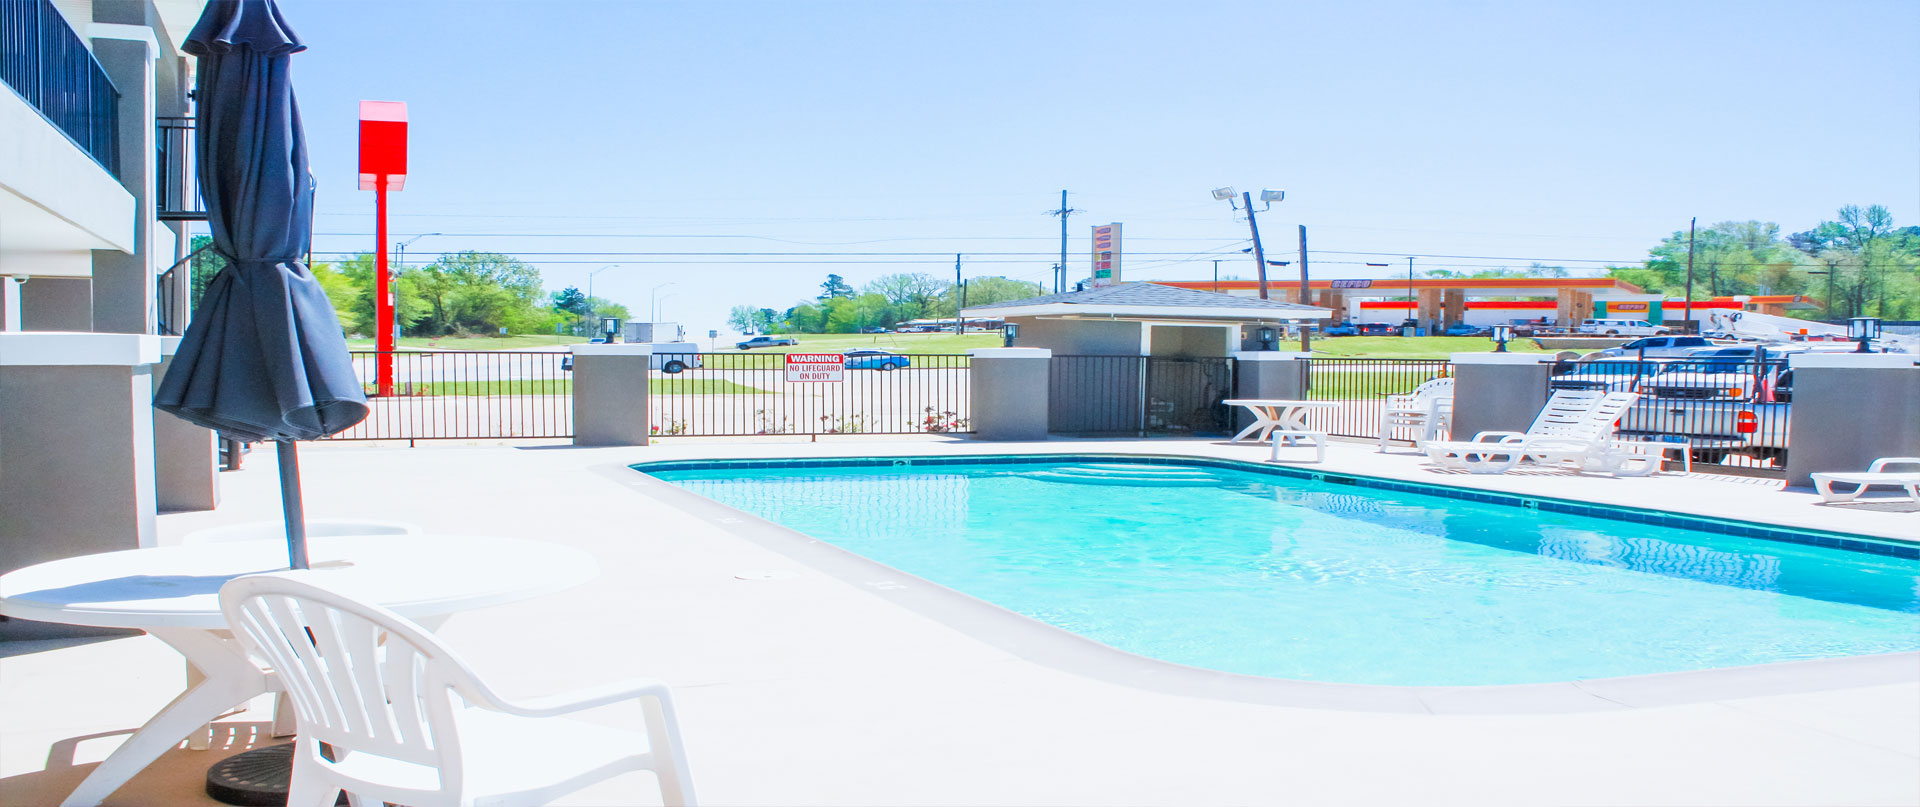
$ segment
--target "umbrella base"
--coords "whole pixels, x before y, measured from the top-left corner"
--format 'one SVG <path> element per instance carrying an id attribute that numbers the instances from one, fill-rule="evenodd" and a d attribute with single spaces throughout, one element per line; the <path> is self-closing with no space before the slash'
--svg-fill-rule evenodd
<path id="1" fill-rule="evenodd" d="M 286 806 L 291 775 L 293 744 L 289 743 L 254 749 L 231 756 L 212 766 L 208 771 L 205 790 L 208 796 L 222 803 L 244 807 L 282 807 Z M 346 794 L 342 792 L 336 800 L 335 805 L 348 805 Z"/>

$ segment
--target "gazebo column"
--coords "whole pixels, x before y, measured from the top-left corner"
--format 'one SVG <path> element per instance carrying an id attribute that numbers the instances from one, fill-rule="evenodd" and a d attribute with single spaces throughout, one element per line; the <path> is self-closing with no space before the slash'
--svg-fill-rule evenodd
<path id="1" fill-rule="evenodd" d="M 1443 301 L 1443 327 L 1451 327 L 1464 321 L 1466 308 L 1465 291 L 1456 289 L 1445 290 Z"/>

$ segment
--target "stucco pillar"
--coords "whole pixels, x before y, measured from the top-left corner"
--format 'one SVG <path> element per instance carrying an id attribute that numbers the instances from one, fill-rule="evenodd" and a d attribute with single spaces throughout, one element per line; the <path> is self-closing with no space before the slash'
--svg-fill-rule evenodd
<path id="1" fill-rule="evenodd" d="M 158 409 L 152 411 L 153 423 L 156 499 L 160 511 L 201 511 L 214 509 L 218 502 L 219 478 L 218 450 L 215 432 Z M 161 360 L 152 376 L 156 386 L 169 368 L 181 337 L 160 337 Z"/>
<path id="2" fill-rule="evenodd" d="M 1792 355 L 1789 360 L 1793 371 L 1792 399 L 1788 417 L 1790 439 L 1785 479 L 1789 486 L 1810 485 L 1813 472 L 1862 471 L 1877 457 L 1920 457 L 1920 368 L 1911 354 L 1811 354 Z"/>
<path id="3" fill-rule="evenodd" d="M 970 414 L 974 440 L 1019 441 L 1043 440 L 1047 438 L 1050 410 L 1050 370 L 1052 350 L 1040 348 L 986 348 L 969 350 L 971 395 Z"/>
<path id="4" fill-rule="evenodd" d="M 159 338 L 144 335 L 9 332 L 0 334 L 0 475 L 0 573 L 58 558 L 156 545 L 156 510 L 151 371 L 159 356 Z"/>
<path id="5" fill-rule="evenodd" d="M 1554 325 L 1561 328 L 1568 328 L 1579 325 L 1580 319 L 1576 315 L 1575 292 L 1571 289 L 1562 288 L 1557 291 Z"/>
<path id="6" fill-rule="evenodd" d="M 1303 400 L 1307 398 L 1310 390 L 1310 353 L 1275 351 L 1244 351 L 1232 354 L 1236 361 L 1234 399 L 1264 399 Z M 1235 432 L 1243 429 L 1252 422 L 1251 415 L 1242 407 L 1234 407 L 1233 420 Z"/>
<path id="7" fill-rule="evenodd" d="M 644 446 L 650 443 L 649 397 L 652 347 L 646 344 L 573 344 L 572 396 L 574 443 L 581 446 Z"/>
<path id="8" fill-rule="evenodd" d="M 1457 353 L 1452 356 L 1455 380 L 1454 403 L 1451 432 L 1455 439 L 1466 440 L 1483 431 L 1526 431 L 1547 402 L 1551 357 L 1538 354 L 1489 353 Z"/>
<path id="9" fill-rule="evenodd" d="M 118 108 L 118 179 L 135 200 L 133 251 L 93 250 L 93 324 L 96 331 L 141 334 L 154 332 L 155 275 L 154 248 L 156 151 L 154 63 L 158 56 L 158 46 L 151 29 L 137 25 L 94 23 L 87 27 L 94 54 L 120 93 Z"/>

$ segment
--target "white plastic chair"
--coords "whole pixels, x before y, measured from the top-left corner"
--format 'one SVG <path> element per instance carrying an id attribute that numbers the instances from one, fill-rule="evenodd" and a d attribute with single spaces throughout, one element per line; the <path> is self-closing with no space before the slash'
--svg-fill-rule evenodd
<path id="1" fill-rule="evenodd" d="M 1559 391 L 1552 396 L 1526 432 L 1490 431 L 1478 433 L 1471 441 L 1431 441 L 1421 446 L 1431 461 L 1444 467 L 1462 469 L 1475 473 L 1505 473 L 1527 460 L 1550 465 L 1572 465 L 1576 470 L 1607 472 L 1619 475 L 1641 475 L 1657 468 L 1658 462 L 1646 453 L 1611 439 L 1617 422 L 1638 399 L 1637 393 L 1581 391 Z"/>
<path id="2" fill-rule="evenodd" d="M 1888 457 L 1874 460 L 1866 472 L 1820 472 L 1811 474 L 1811 478 L 1818 492 L 1826 503 L 1844 503 L 1856 500 L 1872 486 L 1877 485 L 1903 488 L 1910 500 L 1920 501 L 1920 457 Z M 1838 492 L 1832 488 L 1835 483 L 1855 486 L 1850 492 Z M 1896 466 L 1909 470 L 1887 470 Z"/>
<path id="3" fill-rule="evenodd" d="M 235 635 L 275 671 L 297 710 L 298 729 L 288 807 L 330 807 L 344 789 L 357 807 L 385 802 L 418 807 L 543 804 L 592 783 L 632 770 L 654 771 L 666 805 L 693 805 L 695 798 L 669 691 L 659 682 L 635 680 L 523 703 L 505 700 L 483 684 L 470 668 L 425 629 L 383 608 L 363 603 L 316 584 L 327 571 L 277 571 L 237 578 L 221 587 L 221 607 Z M 645 734 L 578 721 L 543 719 L 627 700 L 638 700 L 645 714 Z"/>
<path id="4" fill-rule="evenodd" d="M 249 522 L 206 528 L 191 532 L 182 537 L 180 545 L 192 545 L 257 540 L 286 541 L 286 526 L 283 520 Z M 417 535 L 423 531 L 419 526 L 406 522 L 360 519 L 309 519 L 305 521 L 307 537 L 378 535 Z M 292 735 L 295 731 L 291 708 L 284 693 L 278 693 L 276 700 L 270 736 L 281 737 Z M 207 750 L 211 747 L 212 729 L 211 724 L 188 738 L 188 748 L 192 750 Z M 190 663 L 186 661 L 186 680 L 189 688 L 198 684 L 205 676 Z"/>
<path id="5" fill-rule="evenodd" d="M 1389 396 L 1380 417 L 1378 432 L 1379 451 L 1385 453 L 1395 428 L 1410 428 L 1416 446 L 1437 439 L 1442 431 L 1450 427 L 1455 379 L 1444 377 L 1429 380 L 1421 384 L 1408 394 Z"/>

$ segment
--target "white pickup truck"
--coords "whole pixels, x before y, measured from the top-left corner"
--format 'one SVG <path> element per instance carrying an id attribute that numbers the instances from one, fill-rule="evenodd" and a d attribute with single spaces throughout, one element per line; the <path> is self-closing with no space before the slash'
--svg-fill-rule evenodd
<path id="1" fill-rule="evenodd" d="M 1759 361 L 1735 356 L 1703 357 L 1670 363 L 1638 384 L 1639 400 L 1621 420 L 1620 433 L 1656 439 L 1667 435 L 1689 439 L 1695 460 L 1721 463 L 1730 453 L 1784 464 L 1789 443 L 1788 423 L 1791 395 L 1791 373 L 1782 360 Z"/>

